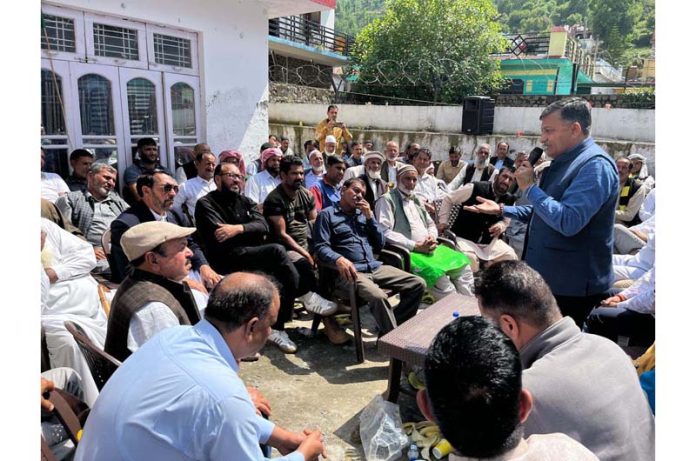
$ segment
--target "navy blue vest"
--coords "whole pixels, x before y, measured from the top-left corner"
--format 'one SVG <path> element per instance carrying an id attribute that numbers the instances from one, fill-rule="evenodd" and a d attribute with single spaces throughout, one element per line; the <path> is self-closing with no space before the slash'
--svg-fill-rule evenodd
<path id="1" fill-rule="evenodd" d="M 574 235 L 564 235 L 552 228 L 539 217 L 533 214 L 530 222 L 524 259 L 529 265 L 540 273 L 550 287 L 554 295 L 567 296 L 587 296 L 606 292 L 611 286 L 613 277 L 612 258 L 614 214 L 618 198 L 618 177 L 614 160 L 597 145 L 592 138 L 588 137 L 579 145 L 555 159 L 544 172 L 540 186 L 543 191 L 557 201 L 562 202 L 563 196 L 583 166 L 590 162 L 607 161 L 614 171 L 614 177 L 609 179 L 613 186 L 612 193 L 590 219 L 586 226 Z"/>

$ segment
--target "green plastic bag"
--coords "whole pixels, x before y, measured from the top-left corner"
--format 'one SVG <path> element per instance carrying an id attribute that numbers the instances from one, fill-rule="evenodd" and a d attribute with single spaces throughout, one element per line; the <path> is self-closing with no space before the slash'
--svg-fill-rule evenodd
<path id="1" fill-rule="evenodd" d="M 437 280 L 448 272 L 461 269 L 470 263 L 469 258 L 464 254 L 443 245 L 438 245 L 433 253 L 428 255 L 414 252 L 410 252 L 411 264 L 411 272 L 423 278 L 429 288 L 433 286 Z"/>

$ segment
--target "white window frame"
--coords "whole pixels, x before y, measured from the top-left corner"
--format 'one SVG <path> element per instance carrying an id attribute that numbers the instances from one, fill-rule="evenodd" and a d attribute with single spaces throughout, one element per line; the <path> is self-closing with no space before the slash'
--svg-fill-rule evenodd
<path id="1" fill-rule="evenodd" d="M 85 31 L 84 13 L 79 11 L 50 5 L 41 3 L 41 12 L 49 15 L 61 17 L 73 20 L 75 32 L 75 46 L 76 50 L 74 53 L 63 51 L 51 51 L 41 48 L 41 57 L 48 59 L 57 59 L 71 61 L 84 61 L 86 56 Z M 43 28 L 40 29 L 42 44 L 44 39 L 43 32 Z"/>
<path id="2" fill-rule="evenodd" d="M 152 24 L 146 24 L 147 34 L 148 60 L 149 69 L 164 72 L 171 72 L 181 74 L 199 76 L 198 42 L 196 33 L 171 28 Z M 191 58 L 192 68 L 188 68 L 163 64 L 155 63 L 154 40 L 154 33 L 191 40 Z"/>
<path id="3" fill-rule="evenodd" d="M 166 100 L 164 96 L 162 72 L 140 69 L 131 69 L 120 67 L 119 72 L 121 103 L 121 108 L 124 144 L 126 155 L 125 163 L 126 167 L 132 165 L 132 158 L 130 154 L 133 146 L 131 139 L 136 136 L 130 133 L 130 122 L 128 106 L 127 83 L 131 80 L 137 78 L 144 78 L 154 85 L 157 101 L 158 133 L 154 135 L 137 136 L 140 137 L 157 137 L 158 145 L 160 149 L 160 156 L 167 148 L 165 122 L 165 108 Z"/>
<path id="4" fill-rule="evenodd" d="M 90 13 L 85 13 L 85 36 L 88 62 L 123 67 L 148 69 L 148 57 L 147 34 L 145 23 Z M 94 35 L 94 23 L 136 30 L 137 34 L 139 60 L 135 60 L 98 56 L 95 54 Z"/>
<path id="5" fill-rule="evenodd" d="M 64 61 L 53 61 L 53 70 L 51 67 L 51 62 L 47 59 L 41 59 L 41 69 L 53 72 L 61 79 L 61 91 L 63 103 L 65 111 L 64 117 L 64 121 L 66 128 L 66 135 L 43 135 L 41 140 L 48 139 L 53 141 L 67 138 L 63 144 L 52 144 L 41 147 L 48 149 L 66 148 L 70 152 L 75 149 L 76 140 L 73 122 L 71 116 L 75 110 L 74 103 L 78 99 L 73 96 L 72 89 L 71 75 L 68 62 Z"/>
<path id="6" fill-rule="evenodd" d="M 123 174 L 128 165 L 132 163 L 129 158 L 130 152 L 126 152 L 126 148 L 124 144 L 124 135 L 123 119 L 118 112 L 123 110 L 121 106 L 121 99 L 117 97 L 116 91 L 120 91 L 118 68 L 106 65 L 97 65 L 90 63 L 70 63 L 70 71 L 71 75 L 70 84 L 72 92 L 76 102 L 74 109 L 70 115 L 74 128 L 74 136 L 73 141 L 82 148 L 104 148 L 104 145 L 96 144 L 89 144 L 84 142 L 84 138 L 115 138 L 118 163 L 119 184 L 123 184 Z M 111 99 L 113 111 L 114 127 L 114 135 L 110 136 L 83 135 L 81 125 L 81 116 L 79 104 L 79 96 L 78 79 L 87 74 L 97 74 L 109 80 L 111 84 Z"/>
<path id="7" fill-rule="evenodd" d="M 184 83 L 190 86 L 194 92 L 194 104 L 195 112 L 196 140 L 193 144 L 202 142 L 201 140 L 205 139 L 202 123 L 202 110 L 204 110 L 201 101 L 200 78 L 196 76 L 177 75 L 172 73 L 163 73 L 164 93 L 164 109 L 166 113 L 166 132 L 167 156 L 168 165 L 175 165 L 176 158 L 174 152 L 174 138 L 180 136 L 175 136 L 173 132 L 173 120 L 171 94 L 171 87 L 175 84 L 180 83 Z"/>

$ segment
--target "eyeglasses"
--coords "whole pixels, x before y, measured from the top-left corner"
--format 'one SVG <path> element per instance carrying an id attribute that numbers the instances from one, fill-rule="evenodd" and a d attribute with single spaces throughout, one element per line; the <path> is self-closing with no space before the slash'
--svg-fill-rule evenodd
<path id="1" fill-rule="evenodd" d="M 168 193 L 172 191 L 172 190 L 176 193 L 178 193 L 179 189 L 179 187 L 178 185 L 170 184 L 164 184 L 166 185 L 162 185 L 162 188 L 165 193 Z"/>
<path id="2" fill-rule="evenodd" d="M 223 173 L 225 174 L 220 174 L 220 176 L 240 180 L 244 178 L 241 175 L 232 173 Z"/>

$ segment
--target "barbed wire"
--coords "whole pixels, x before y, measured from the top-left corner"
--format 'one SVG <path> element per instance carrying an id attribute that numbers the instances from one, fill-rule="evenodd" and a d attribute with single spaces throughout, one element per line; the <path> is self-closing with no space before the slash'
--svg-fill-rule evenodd
<path id="1" fill-rule="evenodd" d="M 447 86 L 485 86 L 487 79 L 469 70 L 474 67 L 467 61 L 457 61 L 448 58 L 428 59 L 419 58 L 403 61 L 389 59 L 377 62 L 368 69 L 350 65 L 342 67 L 339 72 L 334 73 L 334 68 L 324 65 L 309 63 L 297 66 L 282 64 L 269 65 L 269 80 L 273 82 L 299 85 L 334 90 L 334 92 L 397 100 L 420 102 L 434 102 L 416 97 L 403 97 L 380 94 L 377 89 L 395 90 L 412 88 L 419 89 L 437 90 Z M 573 83 L 572 75 L 558 75 L 536 59 L 526 59 L 517 56 L 517 60 L 526 62 L 525 68 L 521 69 L 522 73 L 532 71 L 548 71 L 549 75 L 535 75 L 537 82 L 553 82 L 557 85 L 566 86 Z M 608 64 L 594 64 L 595 71 L 603 67 L 616 71 L 615 67 Z M 350 87 L 359 82 L 360 90 Z M 623 78 L 617 85 L 626 85 Z M 419 96 L 428 96 L 420 92 L 415 92 Z M 607 57 L 607 53 L 599 53 Z"/>

